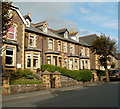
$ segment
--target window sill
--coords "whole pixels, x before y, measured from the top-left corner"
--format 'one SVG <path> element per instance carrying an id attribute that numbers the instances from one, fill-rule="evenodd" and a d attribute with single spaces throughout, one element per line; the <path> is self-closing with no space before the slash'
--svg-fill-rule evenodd
<path id="1" fill-rule="evenodd" d="M 5 67 L 9 67 L 14 68 L 17 66 L 13 65 L 7 65 L 6 63 Z"/>

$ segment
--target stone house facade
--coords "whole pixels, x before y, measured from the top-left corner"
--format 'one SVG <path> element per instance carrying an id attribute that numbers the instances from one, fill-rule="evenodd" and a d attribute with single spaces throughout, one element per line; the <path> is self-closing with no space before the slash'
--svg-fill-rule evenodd
<path id="1" fill-rule="evenodd" d="M 13 24 L 10 28 L 8 34 L 6 35 L 7 37 L 3 44 L 2 61 L 2 65 L 3 71 L 9 70 L 23 69 L 27 68 L 35 72 L 38 67 L 39 69 L 42 64 L 50 64 L 66 68 L 67 69 L 75 70 L 84 69 L 95 69 L 100 67 L 98 65 L 97 68 L 95 63 L 98 63 L 97 57 L 92 54 L 90 50 L 90 45 L 88 44 L 84 41 L 80 39 L 79 40 L 79 36 L 78 32 L 72 31 L 70 31 L 66 28 L 61 29 L 59 30 L 55 30 L 51 29 L 46 21 L 40 22 L 35 24 L 33 23 L 29 13 L 23 17 L 18 8 L 13 6 L 13 8 L 11 12 L 14 16 L 12 20 Z"/>
<path id="2" fill-rule="evenodd" d="M 90 55 L 91 55 L 90 61 L 91 65 L 91 69 L 96 69 L 105 70 L 103 65 L 102 67 L 99 62 L 99 60 L 100 56 L 98 55 L 94 55 L 91 51 Z M 119 63 L 120 58 L 119 57 L 119 53 L 117 53 L 113 55 L 108 56 L 111 58 L 111 61 L 106 62 L 108 63 L 108 67 L 107 65 L 108 69 L 111 69 L 111 64 L 114 63 L 115 63 L 115 68 L 120 68 L 120 63 L 119 65 L 120 61 Z M 97 35 L 95 34 L 90 34 L 92 35 L 82 36 L 84 37 L 80 37 L 78 38 L 85 42 L 91 46 L 92 46 L 92 42 L 95 38 L 96 40 Z"/>

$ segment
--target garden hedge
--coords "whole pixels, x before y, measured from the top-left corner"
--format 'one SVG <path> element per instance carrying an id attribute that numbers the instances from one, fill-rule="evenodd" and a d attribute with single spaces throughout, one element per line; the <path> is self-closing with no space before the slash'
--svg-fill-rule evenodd
<path id="1" fill-rule="evenodd" d="M 66 69 L 58 66 L 47 64 L 45 64 L 41 66 L 41 70 L 43 71 L 46 70 L 50 72 L 53 72 L 58 71 L 63 75 L 74 79 L 78 81 L 84 81 L 82 82 L 89 81 L 92 79 L 92 71 L 90 70 L 72 70 Z"/>

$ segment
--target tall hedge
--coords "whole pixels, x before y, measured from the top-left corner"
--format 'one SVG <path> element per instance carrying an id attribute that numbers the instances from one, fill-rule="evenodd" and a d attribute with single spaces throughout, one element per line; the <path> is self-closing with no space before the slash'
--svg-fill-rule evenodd
<path id="1" fill-rule="evenodd" d="M 83 82 L 87 81 L 90 81 L 92 77 L 92 71 L 88 70 L 71 70 L 59 67 L 59 66 L 52 65 L 48 64 L 45 64 L 41 66 L 42 71 L 47 70 L 50 72 L 53 72 L 58 71 L 63 75 L 74 79 L 78 81 L 85 81 Z"/>

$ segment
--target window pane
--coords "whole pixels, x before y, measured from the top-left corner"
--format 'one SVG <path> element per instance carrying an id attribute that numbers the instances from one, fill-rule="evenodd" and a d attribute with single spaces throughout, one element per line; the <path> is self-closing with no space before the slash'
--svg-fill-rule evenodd
<path id="1" fill-rule="evenodd" d="M 33 67 L 38 67 L 38 59 L 33 59 Z"/>
<path id="2" fill-rule="evenodd" d="M 30 45 L 33 46 L 35 45 L 35 37 L 34 36 L 30 36 Z"/>
<path id="3" fill-rule="evenodd" d="M 52 49 L 53 47 L 53 43 L 52 39 L 49 39 L 49 49 Z"/>
<path id="4" fill-rule="evenodd" d="M 10 39 L 14 39 L 14 34 L 10 33 L 9 33 L 9 37 Z"/>
<path id="5" fill-rule="evenodd" d="M 49 55 L 47 58 L 47 64 L 51 64 L 51 57 Z"/>
<path id="6" fill-rule="evenodd" d="M 12 65 L 13 63 L 13 57 L 6 56 L 6 64 Z"/>
<path id="7" fill-rule="evenodd" d="M 33 58 L 33 67 L 38 67 L 38 55 L 34 55 Z"/>
<path id="8" fill-rule="evenodd" d="M 31 56 L 29 55 L 27 55 L 27 67 L 31 67 Z"/>
<path id="9" fill-rule="evenodd" d="M 10 32 L 14 33 L 14 27 L 10 27 L 9 29 L 9 33 Z"/>
<path id="10" fill-rule="evenodd" d="M 8 47 L 6 50 L 6 55 L 13 55 L 13 49 L 11 48 L 9 49 Z"/>

